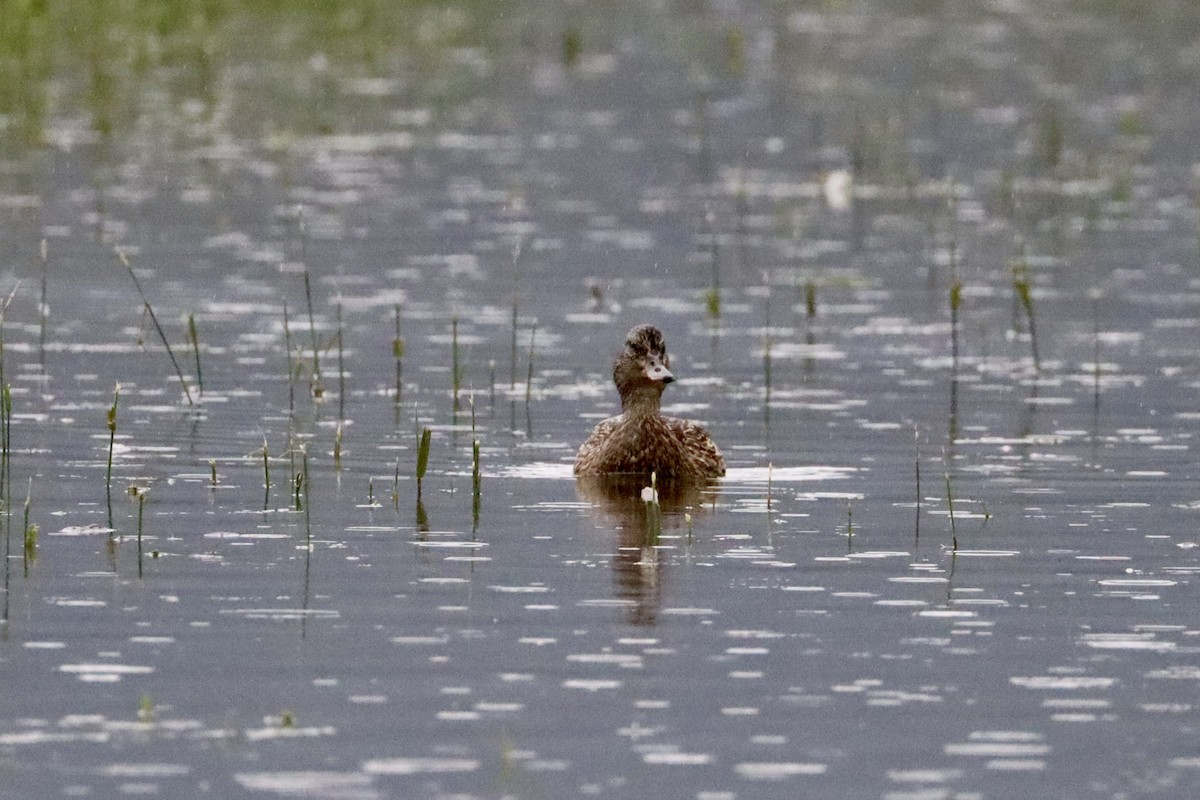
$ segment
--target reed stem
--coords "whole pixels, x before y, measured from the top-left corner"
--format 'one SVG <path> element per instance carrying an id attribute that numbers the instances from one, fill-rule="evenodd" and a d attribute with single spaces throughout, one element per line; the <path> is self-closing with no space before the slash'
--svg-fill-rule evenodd
<path id="1" fill-rule="evenodd" d="M 427 427 L 423 427 L 419 443 L 416 466 L 417 492 L 418 500 L 420 500 L 422 493 L 422 485 L 427 469 L 431 444 L 431 430 Z"/>
<path id="2" fill-rule="evenodd" d="M 189 342 L 192 344 L 196 369 L 197 388 L 200 395 L 203 396 L 203 380 L 201 364 L 200 346 L 194 313 L 189 312 L 188 317 L 188 334 Z"/>
<path id="3" fill-rule="evenodd" d="M 163 344 L 182 386 L 189 405 L 194 405 L 194 401 L 187 381 L 165 333 L 142 287 L 123 250 L 115 247 L 115 252 L 132 280 L 143 303 L 143 306 Z"/>
<path id="4" fill-rule="evenodd" d="M 111 491 L 113 458 L 117 425 L 117 417 L 119 397 L 119 383 L 114 386 L 113 402 L 107 411 L 107 424 L 109 432 L 109 437 L 106 472 L 106 498 L 108 514 L 108 526 L 110 530 L 110 537 L 114 532 Z"/>

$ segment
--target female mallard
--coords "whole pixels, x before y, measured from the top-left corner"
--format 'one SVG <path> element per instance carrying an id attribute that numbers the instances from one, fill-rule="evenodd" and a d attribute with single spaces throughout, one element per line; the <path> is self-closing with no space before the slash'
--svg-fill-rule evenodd
<path id="1" fill-rule="evenodd" d="M 721 452 L 703 427 L 692 421 L 662 416 L 659 412 L 661 396 L 666 385 L 673 380 L 662 334 L 656 327 L 644 324 L 635 327 L 628 333 L 623 350 L 614 363 L 613 378 L 621 398 L 622 414 L 601 421 L 579 449 L 574 467 L 576 475 L 589 476 L 625 473 L 655 474 L 660 478 L 709 479 L 725 475 L 725 463 Z"/>

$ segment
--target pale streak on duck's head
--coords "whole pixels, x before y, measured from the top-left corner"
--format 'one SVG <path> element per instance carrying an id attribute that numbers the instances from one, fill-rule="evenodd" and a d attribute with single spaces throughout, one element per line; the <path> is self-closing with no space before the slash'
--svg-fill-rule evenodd
<path id="1" fill-rule="evenodd" d="M 669 369 L 669 359 L 661 331 L 652 325 L 644 324 L 632 328 L 627 335 L 623 350 L 614 363 L 613 378 L 622 399 L 622 407 L 628 407 L 631 401 L 638 399 L 651 402 L 655 408 L 666 384 L 675 380 Z"/>

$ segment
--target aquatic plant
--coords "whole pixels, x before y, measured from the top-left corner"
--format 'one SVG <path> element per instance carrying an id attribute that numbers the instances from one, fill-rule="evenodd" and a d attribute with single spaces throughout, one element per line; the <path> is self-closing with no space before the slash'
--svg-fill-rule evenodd
<path id="1" fill-rule="evenodd" d="M 477 529 L 481 510 L 481 481 L 480 458 L 480 444 L 478 439 L 474 439 L 472 445 L 472 517 L 473 531 Z"/>
<path id="2" fill-rule="evenodd" d="M 304 497 L 303 507 L 305 519 L 305 531 L 306 553 L 311 552 L 311 508 L 312 504 L 309 465 L 307 447 L 301 447 L 301 471 L 298 477 L 298 486 L 302 485 Z M 300 488 L 297 492 L 297 502 L 299 502 Z"/>
<path id="3" fill-rule="evenodd" d="M 848 552 L 852 550 L 853 542 L 853 523 L 852 500 L 848 498 L 846 507 L 847 511 L 847 548 Z"/>
<path id="4" fill-rule="evenodd" d="M 304 488 L 304 477 L 302 472 L 297 471 L 293 477 L 292 481 L 293 491 L 293 509 L 297 512 L 303 510 L 302 496 L 302 492 Z"/>
<path id="5" fill-rule="evenodd" d="M 956 373 L 959 359 L 959 313 L 962 297 L 962 283 L 955 277 L 951 282 L 949 289 L 949 304 L 951 321 L 950 325 L 952 366 Z"/>
<path id="6" fill-rule="evenodd" d="M 730 25 L 726 30 L 724 38 L 725 65 L 729 72 L 735 75 L 740 75 L 745 71 L 746 35 L 742 27 L 737 25 Z"/>
<path id="7" fill-rule="evenodd" d="M 267 438 L 264 433 L 263 440 L 263 445 L 261 451 L 262 455 L 263 473 L 264 499 L 263 509 L 266 509 L 269 504 L 269 498 L 271 485 L 269 453 Z"/>
<path id="8" fill-rule="evenodd" d="M 155 702 L 150 694 L 142 694 L 139 698 L 137 712 L 138 721 L 144 723 L 149 723 L 154 721 Z"/>
<path id="9" fill-rule="evenodd" d="M 340 470 L 342 466 L 342 447 L 344 428 L 343 423 L 339 421 L 336 426 L 333 449 L 333 454 L 334 466 L 336 470 Z"/>
<path id="10" fill-rule="evenodd" d="M 561 51 L 562 61 L 567 68 L 573 68 L 577 66 L 581 58 L 583 50 L 583 39 L 581 31 L 575 26 L 569 26 L 563 34 Z"/>
<path id="11" fill-rule="evenodd" d="M 399 511 L 399 492 L 400 470 L 400 461 L 398 457 L 395 463 L 392 490 L 391 497 L 395 511 Z"/>
<path id="12" fill-rule="evenodd" d="M 130 488 L 130 493 L 137 502 L 137 523 L 136 530 L 137 552 L 138 576 L 140 580 L 143 576 L 143 531 L 144 511 L 146 499 L 149 490 L 145 487 L 134 486 Z"/>
<path id="13" fill-rule="evenodd" d="M 419 442 L 416 465 L 417 495 L 419 500 L 422 495 L 422 483 L 427 470 L 431 441 L 431 430 L 425 426 L 422 430 Z"/>
<path id="14" fill-rule="evenodd" d="M 1023 255 L 1012 265 L 1012 283 L 1015 296 L 1025 315 L 1029 332 L 1034 370 L 1040 372 L 1040 361 L 1031 284 L 1028 265 Z"/>
<path id="15" fill-rule="evenodd" d="M 956 531 L 956 524 L 951 474 L 948 461 L 947 459 L 944 473 L 945 478 L 946 500 L 951 525 L 952 541 L 952 550 L 957 554 L 958 546 Z"/>
<path id="16" fill-rule="evenodd" d="M 538 324 L 535 320 L 531 329 L 527 368 L 527 372 L 525 390 L 525 400 L 527 411 L 531 399 L 535 354 L 535 343 Z"/>
<path id="17" fill-rule="evenodd" d="M 915 528 L 914 543 L 919 543 L 922 505 L 921 477 L 920 435 L 918 430 L 914 428 L 914 464 L 915 486 Z"/>
<path id="18" fill-rule="evenodd" d="M 719 288 L 713 287 L 706 291 L 704 298 L 705 308 L 710 321 L 715 322 L 719 320 L 721 312 L 721 300 Z"/>
<path id="19" fill-rule="evenodd" d="M 109 432 L 105 488 L 108 513 L 108 528 L 113 529 L 113 520 L 111 491 L 113 456 L 117 426 L 117 416 L 120 391 L 119 383 L 114 386 L 113 402 L 107 411 L 107 425 Z"/>
<path id="20" fill-rule="evenodd" d="M 766 509 L 767 507 L 768 513 L 772 508 L 773 496 L 772 498 L 773 468 L 773 463 L 768 461 L 767 475 Z"/>
<path id="21" fill-rule="evenodd" d="M 298 210 L 298 224 L 301 240 L 301 257 L 303 264 L 303 281 L 312 350 L 312 370 L 310 378 L 310 392 L 312 397 L 318 399 L 324 396 L 324 389 L 320 364 L 320 348 L 315 321 L 313 295 L 311 285 L 310 269 L 307 263 L 307 233 L 303 215 L 303 207 Z"/>
<path id="22" fill-rule="evenodd" d="M 151 321 L 165 348 L 182 386 L 189 405 L 195 405 L 189 386 L 168 339 L 124 251 L 118 247 L 113 249 L 129 275 L 142 301 L 144 310 Z"/>
<path id="23" fill-rule="evenodd" d="M 28 575 L 28 570 L 31 563 L 36 560 L 36 552 L 39 528 L 36 524 L 31 524 L 30 519 L 32 500 L 32 491 L 33 479 L 29 478 L 27 494 L 24 505 L 23 523 L 22 527 L 23 533 L 23 543 L 24 565 L 25 574 Z"/>
<path id="24" fill-rule="evenodd" d="M 189 312 L 187 321 L 188 327 L 188 339 L 193 348 L 194 357 L 196 369 L 197 389 L 199 394 L 203 396 L 203 375 L 201 365 L 200 346 L 197 326 L 196 326 L 194 313 Z"/>
<path id="25" fill-rule="evenodd" d="M 646 514 L 646 535 L 645 544 L 651 546 L 658 544 L 661 533 L 661 525 L 662 519 L 659 494 L 656 479 L 656 472 L 652 471 L 650 477 L 650 486 L 642 488 L 640 495 Z"/>

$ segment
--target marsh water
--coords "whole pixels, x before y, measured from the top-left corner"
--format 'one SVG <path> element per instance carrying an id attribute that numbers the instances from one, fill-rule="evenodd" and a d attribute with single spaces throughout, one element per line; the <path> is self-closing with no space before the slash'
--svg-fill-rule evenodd
<path id="1" fill-rule="evenodd" d="M 3 298 L 5 568 L 0 629 L 0 797 L 593 798 L 1095 798 L 1193 797 L 1200 791 L 1197 398 L 1200 9 L 1186 2 L 854 2 L 390 3 L 362 1 L 280 11 L 268 3 L 11 3 L 0 10 L 0 289 Z M 730 473 L 714 487 L 659 498 L 575 484 L 569 463 L 592 425 L 618 408 L 608 370 L 626 329 L 645 321 L 664 329 L 676 376 L 664 408 L 704 422 L 725 451 Z M 418 442 L 430 430 L 427 472 L 417 489 Z"/>

